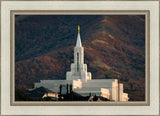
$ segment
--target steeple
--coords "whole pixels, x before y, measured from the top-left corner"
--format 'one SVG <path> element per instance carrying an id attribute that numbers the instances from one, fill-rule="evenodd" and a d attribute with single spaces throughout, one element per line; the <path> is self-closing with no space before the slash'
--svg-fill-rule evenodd
<path id="1" fill-rule="evenodd" d="M 74 63 L 71 64 L 71 71 L 69 72 L 67 72 L 66 76 L 67 80 L 74 80 L 81 79 L 83 81 L 91 80 L 91 73 L 87 72 L 87 66 L 88 65 L 84 64 L 84 49 L 81 43 L 80 30 L 80 26 L 78 26 L 78 33 L 76 45 L 74 48 Z"/>
<path id="2" fill-rule="evenodd" d="M 76 47 L 82 47 L 80 34 L 80 26 L 78 24 L 78 34 L 77 38 Z"/>
<path id="3" fill-rule="evenodd" d="M 79 64 L 83 64 L 84 62 L 84 48 L 82 47 L 80 33 L 80 27 L 78 24 L 78 32 L 76 45 L 74 49 L 74 63 L 78 64 L 76 65 L 79 66 Z M 80 67 L 76 68 L 79 69 L 79 68 Z"/>

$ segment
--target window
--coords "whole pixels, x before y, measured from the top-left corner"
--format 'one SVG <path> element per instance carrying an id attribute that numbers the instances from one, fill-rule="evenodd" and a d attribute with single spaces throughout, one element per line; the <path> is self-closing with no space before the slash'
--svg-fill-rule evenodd
<path id="1" fill-rule="evenodd" d="M 79 53 L 77 53 L 77 72 L 79 72 Z"/>

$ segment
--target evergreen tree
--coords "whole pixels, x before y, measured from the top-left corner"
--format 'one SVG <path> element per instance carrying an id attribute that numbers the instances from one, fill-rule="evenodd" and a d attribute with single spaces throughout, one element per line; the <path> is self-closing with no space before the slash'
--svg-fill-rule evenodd
<path id="1" fill-rule="evenodd" d="M 62 93 L 62 85 L 60 85 L 59 89 L 60 87 L 60 96 Z"/>
<path id="2" fill-rule="evenodd" d="M 67 86 L 66 90 L 67 88 L 67 96 L 68 94 L 68 83 Z"/>

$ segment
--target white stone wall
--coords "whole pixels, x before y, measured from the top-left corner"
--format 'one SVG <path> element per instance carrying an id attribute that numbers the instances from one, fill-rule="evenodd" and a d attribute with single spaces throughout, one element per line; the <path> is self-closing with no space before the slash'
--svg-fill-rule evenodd
<path id="1" fill-rule="evenodd" d="M 94 96 L 94 95 L 99 96 L 101 96 L 101 88 L 81 88 L 79 89 L 78 87 L 77 89 L 73 89 L 73 91 L 83 96 L 89 96 L 90 94 Z"/>
<path id="2" fill-rule="evenodd" d="M 92 96 L 96 95 L 97 96 L 101 96 L 105 98 L 110 99 L 110 90 L 105 88 L 79 88 L 81 89 L 78 88 L 76 89 L 73 90 L 73 91 L 83 96 L 89 96 L 91 93 Z"/>
<path id="3" fill-rule="evenodd" d="M 83 64 L 83 71 L 87 72 L 87 64 Z"/>
<path id="4" fill-rule="evenodd" d="M 72 75 L 71 77 L 72 73 L 73 72 L 66 72 L 66 80 L 72 80 Z"/>
<path id="5" fill-rule="evenodd" d="M 123 97 L 122 101 L 128 101 L 129 99 L 129 98 L 127 93 L 123 93 Z"/>
<path id="6" fill-rule="evenodd" d="M 93 79 L 91 80 L 86 81 L 88 82 L 83 82 L 82 85 L 83 88 L 112 88 L 112 82 L 116 81 L 114 80 L 116 79 Z"/>
<path id="7" fill-rule="evenodd" d="M 90 80 L 86 81 L 87 82 L 82 81 L 81 86 L 82 84 L 82 88 L 80 89 L 76 89 L 75 87 L 74 91 L 84 96 L 86 96 L 84 95 L 88 96 L 90 92 L 93 95 L 102 96 L 108 99 L 115 100 L 113 101 L 118 101 L 118 80 L 116 79 L 94 79 Z"/>
<path id="8" fill-rule="evenodd" d="M 77 66 L 77 64 L 73 63 L 71 65 L 71 71 L 67 71 L 66 76 L 66 80 L 71 80 L 82 79 L 84 81 L 91 80 L 91 73 L 89 72 L 87 72 L 87 65 L 85 64 L 80 64 L 80 72 L 77 72 L 77 68 L 76 70 Z"/>
<path id="9" fill-rule="evenodd" d="M 82 82 L 79 78 L 78 80 L 73 80 L 73 89 L 80 88 L 82 88 Z"/>
<path id="10" fill-rule="evenodd" d="M 119 90 L 118 88 L 119 99 L 117 100 L 122 101 L 123 101 L 123 84 L 118 84 L 118 85 Z"/>
<path id="11" fill-rule="evenodd" d="M 80 57 L 79 58 L 80 62 L 79 60 L 80 64 L 83 64 L 84 62 L 84 48 L 82 47 L 75 47 L 74 50 L 74 63 L 77 63 L 77 54 L 78 52 Z"/>
<path id="12" fill-rule="evenodd" d="M 69 71 L 73 74 L 72 75 L 76 72 L 76 64 L 75 63 L 71 63 L 71 71 Z"/>
<path id="13" fill-rule="evenodd" d="M 92 76 L 90 72 L 87 72 L 87 80 L 91 80 L 92 78 Z"/>
<path id="14" fill-rule="evenodd" d="M 112 96 L 111 94 L 111 100 L 116 101 L 118 101 L 118 80 L 116 78 L 114 82 L 112 82 L 112 94 L 111 92 Z"/>
<path id="15" fill-rule="evenodd" d="M 110 90 L 105 88 L 101 88 L 101 96 L 105 98 L 110 99 Z"/>

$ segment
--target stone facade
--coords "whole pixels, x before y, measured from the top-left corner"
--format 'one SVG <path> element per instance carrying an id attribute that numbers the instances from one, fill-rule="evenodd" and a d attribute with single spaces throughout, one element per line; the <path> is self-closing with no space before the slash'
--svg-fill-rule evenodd
<path id="1" fill-rule="evenodd" d="M 87 72 L 87 64 L 84 64 L 84 49 L 82 46 L 80 34 L 80 27 L 78 27 L 78 33 L 76 45 L 74 49 L 74 63 L 71 64 L 71 71 L 68 71 L 66 74 L 66 80 L 42 80 L 38 83 L 35 83 L 35 88 L 42 86 L 51 90 L 58 93 L 60 91 L 59 86 L 62 85 L 62 93 L 66 93 L 66 85 L 72 85 L 72 90 L 77 93 L 83 96 L 87 96 L 92 95 L 101 96 L 108 99 L 112 101 L 127 101 L 129 100 L 128 95 L 127 93 L 123 93 L 123 84 L 119 84 L 117 79 L 92 79 L 92 76 L 90 72 Z"/>

